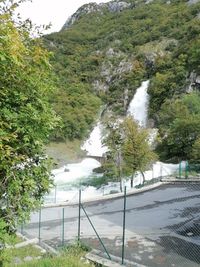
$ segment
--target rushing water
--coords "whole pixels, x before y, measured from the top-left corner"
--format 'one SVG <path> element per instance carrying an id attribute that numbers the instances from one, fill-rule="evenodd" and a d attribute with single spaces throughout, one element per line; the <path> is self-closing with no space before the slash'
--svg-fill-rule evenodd
<path id="1" fill-rule="evenodd" d="M 93 169 L 99 167 L 100 163 L 94 159 L 90 158 L 86 158 L 80 163 L 69 164 L 53 171 L 54 179 L 55 183 L 57 186 L 57 190 L 52 190 L 52 192 L 47 196 L 46 200 L 51 201 L 55 199 L 55 195 L 57 201 L 68 201 L 73 200 L 78 197 L 78 186 L 81 180 L 98 177 L 98 175 L 93 173 Z M 141 85 L 137 90 L 128 108 L 127 115 L 132 115 L 141 127 L 146 127 L 147 123 L 149 97 L 147 91 L 149 85 L 149 81 L 144 81 Z M 102 156 L 108 149 L 102 145 L 102 135 L 103 127 L 99 121 L 91 133 L 88 139 L 83 145 L 82 149 L 86 151 L 88 156 Z M 178 165 L 172 164 L 165 164 L 161 162 L 157 162 L 152 166 L 151 170 L 144 172 L 145 178 L 146 180 L 150 180 L 157 177 L 169 175 L 173 173 L 178 169 Z M 110 191 L 119 191 L 119 183 L 109 183 L 109 184 L 98 189 L 94 187 L 90 186 L 83 189 L 82 198 L 91 198 L 91 197 L 110 193 Z M 142 175 L 138 173 L 138 174 L 134 179 L 134 187 L 142 182 Z M 124 179 L 123 183 L 128 187 L 130 186 L 130 182 Z"/>
<path id="2" fill-rule="evenodd" d="M 94 128 L 89 137 L 86 141 L 81 148 L 81 149 L 86 151 L 87 153 L 87 155 L 94 156 L 100 156 L 100 157 L 107 151 L 107 147 L 103 145 L 102 140 L 102 135 L 103 127 L 101 123 L 99 121 L 96 126 Z"/>
<path id="3" fill-rule="evenodd" d="M 149 80 L 142 82 L 142 84 L 137 90 L 132 100 L 129 105 L 127 112 L 127 115 L 129 115 L 133 116 L 140 126 L 146 127 L 147 122 L 148 110 L 149 97 L 147 91 L 149 84 Z"/>

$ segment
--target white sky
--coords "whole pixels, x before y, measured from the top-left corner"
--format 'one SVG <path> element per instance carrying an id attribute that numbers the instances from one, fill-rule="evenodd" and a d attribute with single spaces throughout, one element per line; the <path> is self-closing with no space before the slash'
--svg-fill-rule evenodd
<path id="1" fill-rule="evenodd" d="M 52 32 L 59 31 L 62 27 L 66 21 L 68 17 L 75 13 L 78 8 L 83 5 L 87 3 L 94 2 L 99 3 L 104 2 L 108 2 L 111 0 L 32 0 L 32 2 L 29 2 L 21 4 L 18 10 L 18 11 L 23 19 L 31 18 L 32 22 L 38 25 L 48 24 L 51 22 L 52 26 L 50 30 L 48 30 L 48 32 Z"/>

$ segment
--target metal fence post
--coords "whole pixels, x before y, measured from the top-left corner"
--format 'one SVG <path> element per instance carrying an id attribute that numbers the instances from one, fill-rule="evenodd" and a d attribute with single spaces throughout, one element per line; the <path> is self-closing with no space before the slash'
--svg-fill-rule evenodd
<path id="1" fill-rule="evenodd" d="M 41 241 L 41 208 L 40 206 L 39 215 L 39 228 L 38 231 L 39 229 L 38 234 L 39 244 Z"/>
<path id="2" fill-rule="evenodd" d="M 160 168 L 160 179 L 162 179 L 163 175 L 163 167 L 161 163 Z"/>
<path id="3" fill-rule="evenodd" d="M 79 204 L 78 219 L 78 243 L 80 240 L 80 230 L 81 224 L 80 226 L 81 221 L 80 223 L 81 219 L 81 188 L 79 191 Z"/>
<path id="4" fill-rule="evenodd" d="M 58 202 L 57 201 L 57 185 L 55 185 L 55 190 L 54 203 Z"/>
<path id="5" fill-rule="evenodd" d="M 188 161 L 186 161 L 185 166 L 185 179 L 189 178 L 188 177 L 189 166 Z"/>
<path id="6" fill-rule="evenodd" d="M 181 178 L 182 173 L 182 169 L 181 162 L 179 164 L 179 178 Z"/>
<path id="7" fill-rule="evenodd" d="M 95 228 L 86 211 L 82 204 L 81 203 L 81 208 L 82 208 L 87 218 L 95 233 L 99 240 L 107 255 L 110 260 L 111 260 L 111 258 L 104 244 Z"/>
<path id="8" fill-rule="evenodd" d="M 64 223 L 64 218 L 65 214 L 64 211 L 64 207 L 62 210 L 62 246 L 64 246 L 64 230 L 65 232 Z"/>
<path id="9" fill-rule="evenodd" d="M 122 245 L 122 260 L 121 264 L 123 265 L 124 264 L 124 260 L 125 244 L 125 235 L 126 219 L 126 187 L 125 185 L 124 192 L 124 203 L 123 218 L 123 230 Z"/>
<path id="10" fill-rule="evenodd" d="M 152 179 L 154 179 L 154 165 L 152 165 Z"/>

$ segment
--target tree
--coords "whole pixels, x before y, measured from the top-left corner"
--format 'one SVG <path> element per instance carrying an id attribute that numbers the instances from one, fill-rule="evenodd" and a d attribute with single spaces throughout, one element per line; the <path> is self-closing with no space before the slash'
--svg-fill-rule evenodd
<path id="1" fill-rule="evenodd" d="M 8 233 L 15 230 L 17 224 L 27 219 L 31 211 L 39 206 L 43 197 L 49 190 L 52 180 L 50 173 L 50 162 L 43 150 L 44 144 L 47 140 L 51 131 L 55 126 L 57 119 L 49 104 L 49 98 L 53 89 L 51 69 L 49 62 L 49 53 L 42 46 L 39 39 L 30 38 L 31 27 L 29 22 L 16 24 L 11 15 L 20 1 L 1 1 L 0 6 L 0 36 L 1 40 L 0 49 L 0 74 L 0 135 L 0 219 L 0 236 L 4 236 L 4 230 Z"/>
<path id="2" fill-rule="evenodd" d="M 157 147 L 157 150 L 162 160 L 168 160 L 176 162 L 183 160 L 187 160 L 191 161 L 198 160 L 199 143 L 200 135 L 200 110 L 199 105 L 200 97 L 199 93 L 193 93 L 171 101 L 166 101 L 163 105 L 159 115 L 160 117 L 160 126 L 159 130 L 160 136 L 160 142 Z"/>
<path id="3" fill-rule="evenodd" d="M 106 157 L 107 159 L 103 167 L 105 170 L 105 175 L 112 178 L 113 179 L 117 178 L 117 179 L 120 183 L 120 191 L 122 191 L 122 162 L 121 151 L 123 139 L 122 134 L 123 134 L 121 130 L 121 121 L 116 119 L 114 116 L 107 121 L 106 126 L 108 133 L 104 139 L 104 143 L 108 148 L 108 152 L 106 153 Z"/>
<path id="4" fill-rule="evenodd" d="M 108 147 L 109 151 L 108 152 L 109 157 L 107 157 L 109 163 L 108 167 L 110 168 L 112 164 L 112 171 L 115 177 L 117 173 L 121 181 L 122 175 L 122 171 L 125 176 L 131 175 L 131 187 L 133 187 L 133 180 L 136 172 L 139 171 L 143 174 L 143 172 L 149 167 L 150 163 L 156 159 L 156 155 L 151 149 L 148 143 L 148 131 L 142 128 L 130 117 L 127 117 L 124 121 L 116 120 L 112 122 L 109 128 L 109 133 L 106 138 L 105 143 Z M 143 184 L 144 182 L 144 174 L 143 176 Z M 118 170 L 114 172 L 113 170 Z"/>
<path id="5" fill-rule="evenodd" d="M 133 187 L 133 179 L 137 171 L 141 171 L 143 179 L 143 184 L 145 180 L 145 178 L 143 172 L 149 167 L 150 163 L 156 159 L 156 154 L 152 151 L 148 142 L 148 138 L 149 134 L 147 130 L 143 128 L 142 128 L 130 117 L 129 117 L 124 120 L 123 125 L 124 133 L 124 137 L 122 149 L 122 155 L 125 167 L 126 167 L 127 171 L 127 172 L 131 174 L 131 187 Z"/>

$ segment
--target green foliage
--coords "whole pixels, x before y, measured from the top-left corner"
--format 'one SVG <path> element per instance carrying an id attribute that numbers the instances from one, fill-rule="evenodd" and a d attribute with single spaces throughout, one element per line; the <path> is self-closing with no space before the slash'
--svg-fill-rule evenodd
<path id="1" fill-rule="evenodd" d="M 106 152 L 106 161 L 103 165 L 105 172 L 104 176 L 115 181 L 121 181 L 122 175 L 122 163 L 121 150 L 123 142 L 123 131 L 121 127 L 121 121 L 115 117 L 111 117 L 106 123 L 106 127 L 108 132 L 105 137 L 103 141 L 104 145 L 108 146 L 108 152 Z"/>
<path id="2" fill-rule="evenodd" d="M 124 140 L 122 148 L 122 154 L 124 162 L 126 166 L 130 173 L 134 176 L 134 174 L 138 171 L 145 171 L 153 161 L 155 161 L 156 157 L 155 153 L 151 150 L 150 146 L 148 143 L 149 134 L 147 130 L 144 129 L 139 127 L 137 123 L 130 117 L 129 117 L 123 122 L 124 132 Z"/>
<path id="3" fill-rule="evenodd" d="M 134 175 L 138 171 L 142 172 L 146 170 L 152 162 L 156 160 L 156 155 L 151 149 L 148 143 L 148 131 L 142 128 L 130 117 L 127 117 L 123 122 L 119 120 L 109 121 L 108 126 L 108 134 L 105 139 L 105 143 L 108 147 L 109 151 L 107 153 L 107 161 L 104 166 L 106 173 L 105 175 L 111 175 L 115 178 L 121 178 L 123 172 L 123 175 L 131 175 L 133 180 Z"/>
<path id="4" fill-rule="evenodd" d="M 178 162 L 181 160 L 199 161 L 200 149 L 199 151 L 200 125 L 200 110 L 199 105 L 200 97 L 199 93 L 191 93 L 193 94 L 183 96 L 182 98 L 170 101 L 166 101 L 163 105 L 159 115 L 160 119 L 159 123 L 160 127 L 160 135 L 161 139 L 158 146 L 158 150 L 160 154 L 162 159 L 170 159 Z"/>
<path id="5" fill-rule="evenodd" d="M 89 92 L 87 86 L 83 85 L 77 83 L 75 84 L 67 85 L 66 89 L 61 90 L 55 94 L 52 100 L 51 100 L 55 111 L 62 117 L 62 124 L 60 128 L 53 133 L 52 138 L 56 140 L 60 137 L 63 139 L 83 139 L 88 133 L 88 129 L 92 124 L 98 113 L 100 105 L 100 100 L 90 92 Z"/>
<path id="6" fill-rule="evenodd" d="M 16 224 L 27 219 L 32 209 L 38 207 L 44 194 L 47 193 L 52 182 L 50 175 L 50 163 L 43 151 L 44 144 L 48 139 L 51 131 L 54 127 L 57 121 L 55 114 L 49 104 L 49 98 L 53 89 L 51 69 L 49 62 L 49 53 L 42 46 L 40 40 L 30 38 L 29 34 L 32 29 L 25 22 L 16 26 L 12 18 L 12 13 L 16 6 L 13 1 L 2 1 L 0 7 L 0 34 L 1 38 L 0 51 L 0 87 L 0 150 L 0 214 L 1 222 L 5 227 L 1 229 L 0 234 L 4 235 L 4 231 L 9 232 L 15 231 Z"/>
<path id="7" fill-rule="evenodd" d="M 159 118 L 158 113 L 162 105 L 167 99 L 171 99 L 185 93 L 186 80 L 190 72 L 194 70 L 199 74 L 200 21 L 198 17 L 200 10 L 200 3 L 188 5 L 187 1 L 173 1 L 169 3 L 159 0 L 155 0 L 148 4 L 141 1 L 130 1 L 134 7 L 117 13 L 103 9 L 102 12 L 97 12 L 81 16 L 71 27 L 44 37 L 46 45 L 54 54 L 52 61 L 57 77 L 57 84 L 59 89 L 52 101 L 56 111 L 63 119 L 63 124 L 54 134 L 54 138 L 85 138 L 97 115 L 101 103 L 105 104 L 118 115 L 124 115 L 128 104 L 133 96 L 136 89 L 143 79 L 152 78 L 149 89 L 150 99 L 150 106 L 149 115 L 159 124 Z M 126 66 L 131 63 L 132 68 L 128 69 L 121 67 L 125 61 Z M 106 90 L 94 85 L 97 80 L 100 85 L 105 85 Z M 108 53 L 110 47 L 114 52 L 113 56 Z M 128 91 L 127 96 L 124 91 Z"/>

